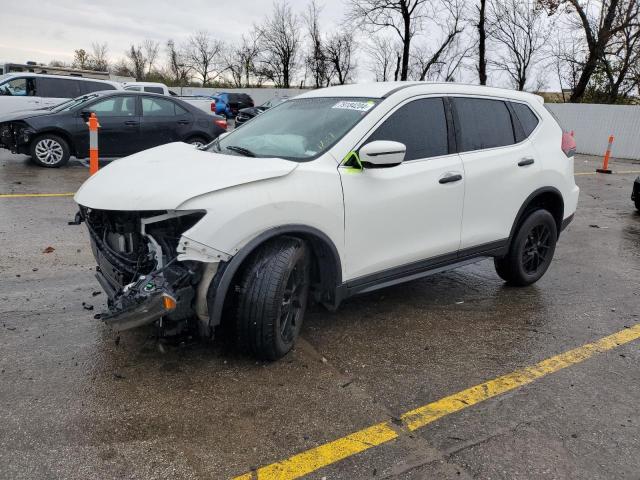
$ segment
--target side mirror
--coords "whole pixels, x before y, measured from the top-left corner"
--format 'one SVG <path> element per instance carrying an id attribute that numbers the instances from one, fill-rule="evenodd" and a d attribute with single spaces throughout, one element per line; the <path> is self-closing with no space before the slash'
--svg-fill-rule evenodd
<path id="1" fill-rule="evenodd" d="M 406 151 L 406 147 L 403 143 L 392 141 L 382 140 L 378 140 L 369 143 L 360 148 L 359 154 L 360 160 L 363 164 L 369 164 L 375 167 L 389 167 L 398 165 L 402 163 L 404 159 Z"/>
<path id="2" fill-rule="evenodd" d="M 221 133 L 217 138 L 217 140 L 220 140 L 229 135 L 232 132 L 223 132 L 225 133 Z"/>
<path id="3" fill-rule="evenodd" d="M 81 118 L 86 122 L 88 122 L 90 118 L 91 114 L 91 112 L 87 110 L 82 110 L 80 113 Z"/>

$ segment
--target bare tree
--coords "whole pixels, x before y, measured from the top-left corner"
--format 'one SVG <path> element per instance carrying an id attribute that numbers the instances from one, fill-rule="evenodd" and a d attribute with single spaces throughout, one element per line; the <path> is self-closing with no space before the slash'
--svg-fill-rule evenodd
<path id="1" fill-rule="evenodd" d="M 131 43 L 129 50 L 125 53 L 129 63 L 129 70 L 138 81 L 143 81 L 146 77 L 146 72 L 147 60 L 143 51 L 142 47 L 140 45 L 136 46 Z"/>
<path id="2" fill-rule="evenodd" d="M 111 73 L 118 76 L 130 77 L 135 75 L 131 69 L 128 61 L 124 59 L 121 59 L 114 64 L 110 66 L 110 71 Z"/>
<path id="3" fill-rule="evenodd" d="M 201 31 L 196 33 L 189 38 L 186 55 L 188 59 L 189 64 L 202 80 L 202 87 L 206 86 L 209 82 L 216 79 L 221 73 L 219 66 L 221 62 L 221 55 L 224 46 L 222 42 L 211 37 L 209 33 L 205 31 Z"/>
<path id="4" fill-rule="evenodd" d="M 478 76 L 480 85 L 486 85 L 487 79 L 486 40 L 487 35 L 486 26 L 486 6 L 487 0 L 479 0 L 479 5 L 476 5 L 478 22 L 476 26 L 478 31 Z"/>
<path id="5" fill-rule="evenodd" d="M 90 57 L 90 63 L 92 68 L 98 71 L 107 71 L 109 66 L 108 55 L 108 47 L 107 43 L 103 43 L 94 42 L 92 45 L 92 51 Z"/>
<path id="6" fill-rule="evenodd" d="M 316 88 L 320 88 L 327 83 L 328 69 L 327 59 L 325 55 L 324 45 L 320 28 L 320 15 L 322 8 L 315 0 L 311 0 L 306 12 L 303 16 L 309 38 L 309 50 L 305 57 L 305 63 L 306 67 L 311 74 Z"/>
<path id="7" fill-rule="evenodd" d="M 441 14 L 446 12 L 442 19 L 437 19 L 434 11 L 431 31 L 439 31 L 439 39 L 430 39 L 428 43 L 415 49 L 413 55 L 414 58 L 413 69 L 419 80 L 423 81 L 427 78 L 434 78 L 440 74 L 447 63 L 451 60 L 448 56 L 448 54 L 456 44 L 457 37 L 464 31 L 463 13 L 464 3 L 460 0 L 444 0 L 437 6 L 443 9 L 437 8 Z M 436 75 L 429 75 L 436 72 Z M 435 49 L 431 46 L 435 44 Z"/>
<path id="8" fill-rule="evenodd" d="M 236 87 L 242 87 L 244 82 L 244 87 L 249 87 L 251 83 L 251 78 L 254 74 L 256 69 L 256 60 L 259 54 L 259 50 L 255 33 L 248 36 L 243 35 L 240 43 L 232 47 L 226 49 L 223 56 L 224 62 L 224 67 L 231 76 L 232 81 Z"/>
<path id="9" fill-rule="evenodd" d="M 355 54 L 356 44 L 352 30 L 345 29 L 331 35 L 326 42 L 325 51 L 327 61 L 330 66 L 330 70 L 327 76 L 327 83 L 329 83 L 335 78 L 338 84 L 342 85 L 349 81 L 351 76 L 356 69 L 355 58 Z"/>
<path id="10" fill-rule="evenodd" d="M 620 98 L 625 98 L 638 87 L 640 79 L 636 73 L 640 67 L 640 23 L 630 24 L 615 34 L 609 47 L 605 52 L 602 62 L 602 69 L 607 82 L 606 91 L 607 98 L 606 99 L 608 103 L 616 103 Z"/>
<path id="11" fill-rule="evenodd" d="M 292 80 L 297 70 L 300 47 L 300 20 L 293 12 L 286 0 L 279 3 L 274 3 L 272 15 L 265 20 L 261 25 L 255 27 L 258 34 L 258 41 L 261 53 L 259 57 L 259 73 L 275 83 L 277 87 L 289 88 Z"/>
<path id="12" fill-rule="evenodd" d="M 84 69 L 88 69 L 90 61 L 90 56 L 85 50 L 81 48 L 74 51 L 74 60 L 72 66 L 75 68 Z"/>
<path id="13" fill-rule="evenodd" d="M 587 50 L 579 79 L 570 97 L 569 102 L 580 102 L 584 96 L 592 76 L 605 56 L 608 47 L 614 36 L 627 27 L 633 25 L 637 25 L 640 14 L 640 2 L 636 0 L 602 0 L 596 5 L 588 0 L 540 0 L 541 4 L 545 5 L 551 14 L 561 10 L 569 15 L 572 20 L 572 26 L 582 30 Z"/>
<path id="14" fill-rule="evenodd" d="M 412 40 L 416 34 L 420 32 L 424 20 L 427 16 L 424 7 L 428 0 L 345 0 L 348 7 L 347 19 L 352 23 L 368 26 L 375 32 L 385 29 L 392 29 L 398 36 L 402 45 L 402 53 L 400 63 L 400 80 L 407 80 L 409 72 L 409 63 Z"/>
<path id="15" fill-rule="evenodd" d="M 394 68 L 396 64 L 396 56 L 398 49 L 394 42 L 386 36 L 380 35 L 374 35 L 370 44 L 365 44 L 364 48 L 369 57 L 368 68 L 374 75 L 376 81 L 387 81 L 391 79 Z"/>
<path id="16" fill-rule="evenodd" d="M 159 52 L 160 45 L 158 41 L 155 41 L 150 39 L 146 39 L 143 43 L 144 54 L 145 54 L 147 65 L 147 75 L 150 75 L 152 73 L 154 65 L 157 59 Z"/>
<path id="17" fill-rule="evenodd" d="M 569 99 L 565 94 L 565 90 L 574 90 L 580 76 L 583 66 L 581 59 L 584 54 L 580 41 L 570 34 L 556 38 L 556 43 L 552 45 L 551 50 L 552 61 L 547 65 L 553 69 L 561 89 L 562 101 L 565 102 Z"/>
<path id="18" fill-rule="evenodd" d="M 544 12 L 537 4 L 537 0 L 493 0 L 489 6 L 489 21 L 491 25 L 491 40 L 496 46 L 491 63 L 495 68 L 506 73 L 515 88 L 521 91 L 525 89 L 532 69 L 540 59 L 541 53 L 549 38 L 551 30 L 545 18 Z"/>
<path id="19" fill-rule="evenodd" d="M 183 86 L 187 84 L 192 74 L 192 68 L 188 63 L 184 49 L 176 46 L 174 40 L 168 40 L 166 44 L 166 49 L 168 61 L 167 68 L 173 82 L 180 86 Z"/>

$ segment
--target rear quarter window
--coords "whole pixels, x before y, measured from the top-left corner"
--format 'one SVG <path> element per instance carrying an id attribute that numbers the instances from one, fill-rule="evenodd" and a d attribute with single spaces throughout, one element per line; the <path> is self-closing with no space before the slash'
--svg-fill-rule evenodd
<path id="1" fill-rule="evenodd" d="M 519 121 L 524 131 L 525 136 L 528 137 L 535 129 L 539 123 L 539 119 L 527 105 L 520 103 L 512 103 L 513 110 L 514 110 Z"/>
<path id="2" fill-rule="evenodd" d="M 144 91 L 148 93 L 164 94 L 164 90 L 160 87 L 156 87 L 150 86 L 152 87 L 144 87 Z"/>
<path id="3" fill-rule="evenodd" d="M 117 89 L 113 85 L 106 83 L 90 81 L 80 81 L 81 94 L 85 94 L 92 93 L 97 91 L 112 90 Z"/>
<path id="4" fill-rule="evenodd" d="M 510 113 L 504 101 L 480 98 L 454 97 L 453 102 L 456 110 L 458 130 L 458 151 L 462 152 L 492 148 L 510 145 L 515 143 L 515 136 Z"/>

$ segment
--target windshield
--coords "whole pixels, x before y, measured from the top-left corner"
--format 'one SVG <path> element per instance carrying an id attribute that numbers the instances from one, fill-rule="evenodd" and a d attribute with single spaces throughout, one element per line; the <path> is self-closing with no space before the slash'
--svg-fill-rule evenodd
<path id="1" fill-rule="evenodd" d="M 94 94 L 90 94 L 82 96 L 61 103 L 51 108 L 51 112 L 58 112 L 69 111 L 74 108 L 83 104 L 98 97 L 98 95 Z"/>
<path id="2" fill-rule="evenodd" d="M 292 99 L 268 110 L 223 138 L 212 143 L 206 150 L 228 154 L 261 157 L 276 157 L 298 161 L 310 160 L 324 153 L 358 123 L 378 103 L 380 99 L 358 98 L 328 98 Z"/>

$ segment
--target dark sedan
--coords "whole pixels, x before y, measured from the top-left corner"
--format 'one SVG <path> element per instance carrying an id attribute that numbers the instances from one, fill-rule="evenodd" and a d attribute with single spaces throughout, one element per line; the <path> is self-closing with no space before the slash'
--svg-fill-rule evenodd
<path id="1" fill-rule="evenodd" d="M 236 126 L 240 126 L 249 120 L 253 118 L 266 110 L 282 103 L 288 99 L 288 97 L 274 97 L 268 101 L 263 104 L 256 107 L 252 107 L 240 109 L 237 116 L 236 115 L 235 124 Z"/>
<path id="2" fill-rule="evenodd" d="M 163 144 L 179 141 L 199 145 L 207 144 L 225 131 L 223 117 L 208 114 L 180 100 L 156 94 L 115 91 L 105 91 L 92 93 L 70 100 L 52 108 L 32 111 L 15 112 L 0 118 L 0 147 L 9 149 L 13 152 L 30 155 L 37 164 L 46 167 L 59 167 L 67 163 L 71 155 L 81 159 L 87 157 L 89 150 L 89 133 L 86 121 L 92 111 L 97 115 L 100 126 L 99 133 L 99 153 L 101 157 L 121 157 Z"/>

